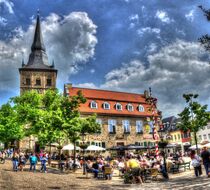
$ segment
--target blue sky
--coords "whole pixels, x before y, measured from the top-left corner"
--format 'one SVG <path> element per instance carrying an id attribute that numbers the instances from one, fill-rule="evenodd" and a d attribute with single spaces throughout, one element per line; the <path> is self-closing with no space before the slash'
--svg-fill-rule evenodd
<path id="1" fill-rule="evenodd" d="M 55 65 L 58 70 L 58 88 L 62 91 L 64 83 L 72 83 L 77 86 L 142 93 L 147 89 L 152 86 L 153 95 L 158 97 L 159 103 L 159 107 L 163 112 L 163 116 L 175 115 L 182 110 L 185 105 L 182 96 L 183 93 L 193 92 L 199 94 L 201 103 L 209 104 L 210 79 L 209 56 L 200 46 L 198 42 L 198 38 L 209 32 L 209 24 L 203 14 L 197 5 L 203 5 L 206 9 L 210 8 L 210 1 L 188 0 L 114 0 L 32 0 L 0 0 L 0 93 L 0 104 L 4 103 L 11 97 L 19 94 L 19 76 L 18 69 L 21 65 L 21 60 L 23 56 L 25 63 L 27 63 L 33 36 L 34 28 L 34 23 L 37 9 L 40 9 L 43 35 L 49 61 L 55 60 Z"/>

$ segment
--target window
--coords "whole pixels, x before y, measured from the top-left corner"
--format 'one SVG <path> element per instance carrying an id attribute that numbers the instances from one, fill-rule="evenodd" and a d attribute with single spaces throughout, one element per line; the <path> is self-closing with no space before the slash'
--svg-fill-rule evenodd
<path id="1" fill-rule="evenodd" d="M 138 111 L 140 112 L 144 112 L 144 107 L 141 105 L 138 106 Z"/>
<path id="2" fill-rule="evenodd" d="M 129 120 L 123 120 L 122 123 L 124 131 L 125 135 L 126 134 L 130 133 L 130 124 Z"/>
<path id="3" fill-rule="evenodd" d="M 31 79 L 30 78 L 26 78 L 26 85 L 31 85 Z"/>
<path id="4" fill-rule="evenodd" d="M 210 134 L 208 134 L 208 138 L 210 141 Z"/>
<path id="5" fill-rule="evenodd" d="M 90 106 L 92 109 L 97 109 L 97 103 L 95 101 L 91 101 Z"/>
<path id="6" fill-rule="evenodd" d="M 40 79 L 36 79 L 36 86 L 40 86 L 41 84 L 41 80 Z"/>
<path id="7" fill-rule="evenodd" d="M 131 104 L 127 104 L 127 110 L 129 111 L 133 111 L 133 105 Z"/>
<path id="8" fill-rule="evenodd" d="M 200 135 L 198 136 L 200 141 L 202 141 L 202 136 Z"/>
<path id="9" fill-rule="evenodd" d="M 171 139 L 173 142 L 173 135 L 171 135 Z"/>
<path id="10" fill-rule="evenodd" d="M 110 109 L 110 104 L 108 102 L 104 102 L 103 104 L 103 108 L 106 109 Z"/>
<path id="11" fill-rule="evenodd" d="M 116 132 L 116 120 L 109 119 L 108 122 L 108 130 L 110 134 L 115 134 Z"/>
<path id="12" fill-rule="evenodd" d="M 143 133 L 143 121 L 139 120 L 137 120 L 136 123 L 136 133 L 141 134 L 139 133 Z"/>
<path id="13" fill-rule="evenodd" d="M 188 138 L 188 133 L 186 131 L 184 134 L 184 138 Z"/>
<path id="14" fill-rule="evenodd" d="M 115 107 L 116 105 L 116 110 L 120 110 L 118 111 L 122 110 L 122 105 L 120 103 L 116 103 Z"/>
<path id="15" fill-rule="evenodd" d="M 179 133 L 178 135 L 178 139 L 179 141 L 181 137 Z"/>
<path id="16" fill-rule="evenodd" d="M 102 142 L 102 147 L 105 148 L 106 148 L 106 143 L 104 142 Z"/>
<path id="17" fill-rule="evenodd" d="M 205 140 L 207 140 L 207 135 L 205 133 L 203 136 L 204 141 Z"/>
<path id="18" fill-rule="evenodd" d="M 210 125 L 207 125 L 207 129 L 210 129 Z"/>
<path id="19" fill-rule="evenodd" d="M 47 86 L 51 86 L 52 84 L 52 80 L 51 79 L 47 79 Z"/>
<path id="20" fill-rule="evenodd" d="M 175 134 L 174 137 L 175 142 L 177 138 Z"/>
<path id="21" fill-rule="evenodd" d="M 96 119 L 96 124 L 97 122 L 100 126 L 100 131 L 95 132 L 97 133 L 101 133 L 102 125 L 102 120 L 100 119 Z"/>

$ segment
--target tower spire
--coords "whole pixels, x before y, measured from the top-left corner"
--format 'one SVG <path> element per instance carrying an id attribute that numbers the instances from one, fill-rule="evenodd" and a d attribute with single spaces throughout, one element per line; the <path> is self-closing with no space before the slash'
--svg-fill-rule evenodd
<path id="1" fill-rule="evenodd" d="M 34 36 L 33 45 L 32 43 L 31 50 L 32 52 L 36 50 L 40 50 L 45 51 L 45 47 L 43 42 L 41 30 L 40 18 L 40 14 L 38 9 L 37 12 L 36 26 Z"/>

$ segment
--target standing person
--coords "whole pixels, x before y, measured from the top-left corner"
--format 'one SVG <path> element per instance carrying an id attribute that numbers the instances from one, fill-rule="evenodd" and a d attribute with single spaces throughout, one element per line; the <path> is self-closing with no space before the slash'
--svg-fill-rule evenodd
<path id="1" fill-rule="evenodd" d="M 35 154 L 34 152 L 30 157 L 30 171 L 31 171 L 33 167 L 33 172 L 37 171 L 36 170 L 36 165 L 38 160 Z"/>
<path id="2" fill-rule="evenodd" d="M 26 159 L 23 153 L 20 153 L 19 159 L 19 163 L 20 171 L 24 171 L 23 170 L 24 165 L 25 167 Z"/>
<path id="3" fill-rule="evenodd" d="M 190 156 L 192 161 L 191 162 L 191 163 L 194 168 L 194 170 L 196 177 L 200 177 L 198 176 L 202 175 L 201 163 L 199 162 L 201 162 L 201 158 L 195 153 L 195 150 L 193 150 L 192 149 L 191 154 Z"/>
<path id="4" fill-rule="evenodd" d="M 46 155 L 47 154 L 42 154 L 44 155 L 40 158 L 41 164 L 41 171 L 40 172 L 44 171 L 44 173 L 47 173 L 46 168 L 46 164 L 48 160 L 48 159 Z"/>
<path id="5" fill-rule="evenodd" d="M 203 163 L 206 173 L 207 176 L 209 176 L 210 161 L 210 153 L 207 148 L 207 146 L 206 148 L 204 145 L 203 150 L 201 154 L 202 159 Z"/>
<path id="6" fill-rule="evenodd" d="M 17 172 L 18 168 L 18 164 L 19 158 L 18 154 L 15 152 L 14 152 L 12 157 L 13 167 L 13 171 Z"/>

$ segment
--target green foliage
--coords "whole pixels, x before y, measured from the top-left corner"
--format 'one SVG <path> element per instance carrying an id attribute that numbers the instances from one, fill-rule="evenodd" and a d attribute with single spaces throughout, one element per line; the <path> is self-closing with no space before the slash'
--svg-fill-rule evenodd
<path id="1" fill-rule="evenodd" d="M 209 113 L 205 110 L 207 110 L 207 105 L 202 106 L 197 102 L 193 101 L 193 97 L 195 100 L 198 96 L 199 95 L 188 94 L 184 94 L 183 96 L 188 104 L 188 107 L 185 107 L 184 109 L 179 115 L 181 119 L 181 123 L 177 126 L 182 130 L 185 131 L 189 131 L 193 133 L 194 141 L 196 145 L 196 149 L 198 149 L 197 146 L 197 138 L 196 136 L 197 132 L 205 126 L 206 126 L 209 120 Z"/>
<path id="2" fill-rule="evenodd" d="M 207 51 L 210 51 L 210 36 L 207 34 L 204 35 L 200 38 L 198 40 L 203 46 Z M 208 9 L 208 10 L 204 8 L 200 5 L 199 8 L 203 11 L 204 15 L 207 19 L 209 22 L 210 20 L 210 9 Z"/>
<path id="3" fill-rule="evenodd" d="M 2 106 L 0 114 L 0 136 L 3 142 L 10 140 L 18 140 L 26 136 L 32 135 L 38 137 L 39 143 L 42 146 L 55 142 L 57 142 L 61 145 L 67 137 L 70 141 L 75 142 L 81 138 L 81 134 L 89 134 L 98 132 L 100 130 L 100 126 L 96 122 L 96 115 L 91 116 L 84 118 L 81 117 L 78 109 L 79 109 L 80 104 L 85 103 L 86 101 L 81 92 L 78 92 L 77 96 L 70 97 L 66 97 L 62 95 L 56 90 L 49 90 L 44 94 L 39 94 L 35 91 L 26 92 L 19 96 L 12 98 L 8 104 Z M 7 139 L 3 138 L 7 137 Z"/>
<path id="4" fill-rule="evenodd" d="M 0 109 L 0 138 L 1 142 L 7 143 L 22 139 L 24 136 L 24 127 L 21 122 L 18 121 L 18 115 L 17 113 L 12 106 L 8 103 L 3 105 L 2 105 Z"/>
<path id="5" fill-rule="evenodd" d="M 178 126 L 181 130 L 186 131 L 190 130 L 192 132 L 196 133 L 205 126 L 206 126 L 209 120 L 209 113 L 205 110 L 207 110 L 207 105 L 202 106 L 197 102 L 195 102 L 191 99 L 199 97 L 197 96 L 199 95 L 185 94 L 183 96 L 188 104 L 188 107 L 185 107 L 184 109 L 179 115 L 181 119 L 181 122 Z"/>

